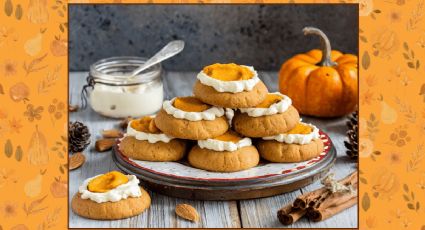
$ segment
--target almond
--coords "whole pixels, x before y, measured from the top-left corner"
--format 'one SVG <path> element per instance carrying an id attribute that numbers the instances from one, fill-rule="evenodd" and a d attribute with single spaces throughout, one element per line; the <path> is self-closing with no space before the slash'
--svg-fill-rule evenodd
<path id="1" fill-rule="evenodd" d="M 102 136 L 105 138 L 118 138 L 123 136 L 123 133 L 121 131 L 114 129 L 110 129 L 112 130 L 103 130 L 102 132 Z"/>
<path id="2" fill-rule="evenodd" d="M 198 222 L 200 218 L 198 213 L 194 207 L 188 204 L 178 204 L 175 209 L 176 214 L 181 217 L 188 220 L 195 222 Z"/>
<path id="3" fill-rule="evenodd" d="M 78 152 L 69 157 L 69 169 L 72 170 L 73 170 L 79 167 L 84 164 L 85 160 L 85 156 L 80 152 Z"/>
<path id="4" fill-rule="evenodd" d="M 77 112 L 79 110 L 79 106 L 77 105 L 69 105 L 68 109 L 69 107 L 69 112 Z"/>
<path id="5" fill-rule="evenodd" d="M 95 146 L 96 151 L 101 152 L 107 151 L 111 149 L 115 143 L 117 141 L 114 139 L 100 139 L 96 141 Z"/>

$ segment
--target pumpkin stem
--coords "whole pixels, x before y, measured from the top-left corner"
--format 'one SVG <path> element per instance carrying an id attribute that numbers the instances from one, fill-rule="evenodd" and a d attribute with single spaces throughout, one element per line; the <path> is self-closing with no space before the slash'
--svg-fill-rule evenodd
<path id="1" fill-rule="evenodd" d="M 304 35 L 309 35 L 311 34 L 319 36 L 321 45 L 322 57 L 321 61 L 317 65 L 324 66 L 333 66 L 337 65 L 335 62 L 331 61 L 331 47 L 330 42 L 328 38 L 324 32 L 317 28 L 313 27 L 306 27 L 303 29 Z"/>

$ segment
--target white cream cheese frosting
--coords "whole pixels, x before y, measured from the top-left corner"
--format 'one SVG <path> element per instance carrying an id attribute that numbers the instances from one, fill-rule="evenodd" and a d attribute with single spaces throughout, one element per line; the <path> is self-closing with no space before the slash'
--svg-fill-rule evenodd
<path id="1" fill-rule="evenodd" d="M 232 122 L 234 115 L 234 110 L 229 108 L 225 108 L 225 114 L 227 119 L 230 126 L 232 126 Z"/>
<path id="2" fill-rule="evenodd" d="M 251 91 L 254 87 L 260 80 L 257 73 L 253 67 L 252 66 L 248 66 L 240 65 L 247 68 L 253 73 L 253 77 L 247 80 L 231 81 L 223 81 L 209 76 L 204 72 L 202 71 L 198 73 L 197 78 L 203 85 L 205 85 L 213 87 L 216 91 L 220 92 L 239 93 L 245 91 Z"/>
<path id="3" fill-rule="evenodd" d="M 308 134 L 280 134 L 273 136 L 264 137 L 261 139 L 268 140 L 273 140 L 289 144 L 308 144 L 313 140 L 317 139 L 320 137 L 319 133 L 319 129 L 315 126 L 311 124 L 303 123 L 304 124 L 309 126 L 312 128 L 312 132 Z"/>
<path id="4" fill-rule="evenodd" d="M 210 120 L 214 120 L 218 117 L 224 116 L 225 112 L 223 108 L 216 107 L 212 107 L 204 111 L 200 112 L 189 112 L 181 110 L 173 106 L 173 103 L 175 99 L 174 97 L 172 100 L 167 100 L 163 102 L 163 109 L 165 110 L 167 114 L 171 115 L 176 118 L 181 119 L 185 119 L 191 121 Z"/>
<path id="5" fill-rule="evenodd" d="M 126 136 L 133 136 L 135 139 L 140 140 L 145 140 L 149 142 L 150 143 L 163 142 L 168 143 L 173 139 L 175 139 L 175 137 L 170 136 L 163 133 L 150 133 L 139 131 L 131 127 L 131 123 L 135 121 L 133 120 L 131 121 L 130 121 L 127 127 L 127 131 L 125 135 Z"/>
<path id="6" fill-rule="evenodd" d="M 208 149 L 216 151 L 235 151 L 243 147 L 250 146 L 252 145 L 251 139 L 247 137 L 245 137 L 235 143 L 231 141 L 223 141 L 214 139 L 198 140 L 198 143 L 199 147 Z"/>
<path id="7" fill-rule="evenodd" d="M 139 181 L 136 176 L 132 175 L 126 175 L 128 179 L 127 183 L 120 185 L 115 188 L 103 193 L 92 192 L 88 190 L 88 186 L 89 182 L 97 177 L 101 176 L 102 174 L 86 179 L 83 183 L 79 188 L 79 192 L 82 199 L 89 199 L 98 203 L 111 202 L 116 202 L 125 199 L 129 197 L 140 197 L 142 194 L 139 185 Z"/>
<path id="8" fill-rule="evenodd" d="M 282 96 L 282 99 L 278 102 L 271 105 L 267 108 L 241 108 L 240 111 L 244 113 L 247 113 L 247 115 L 253 117 L 257 117 L 269 115 L 272 115 L 285 112 L 292 104 L 292 100 L 289 97 L 278 92 L 270 93 Z"/>

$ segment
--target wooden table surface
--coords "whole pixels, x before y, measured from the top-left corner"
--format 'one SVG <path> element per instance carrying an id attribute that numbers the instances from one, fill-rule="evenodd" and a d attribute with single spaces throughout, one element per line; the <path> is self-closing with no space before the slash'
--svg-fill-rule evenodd
<path id="1" fill-rule="evenodd" d="M 357 228 L 358 216 L 357 205 L 327 220 L 315 223 L 304 218 L 290 226 L 283 226 L 276 217 L 277 210 L 287 203 L 291 202 L 299 195 L 322 186 L 318 180 L 314 183 L 301 189 L 288 193 L 272 197 L 239 201 L 205 201 L 187 200 L 165 196 L 151 192 L 152 204 L 150 208 L 139 216 L 122 220 L 110 221 L 100 221 L 85 219 L 74 214 L 70 208 L 69 213 L 69 227 L 74 228 L 80 227 L 97 228 L 126 228 L 130 227 L 149 228 L 189 228 L 193 227 L 206 228 L 280 228 L 284 227 L 303 228 Z M 91 145 L 85 150 L 86 162 L 83 166 L 69 173 L 69 184 L 70 200 L 78 190 L 78 186 L 87 178 L 113 170 L 118 170 L 111 157 L 111 152 L 97 153 L 94 149 L 94 143 L 100 136 L 100 131 L 104 129 L 117 128 L 118 120 L 110 119 L 97 115 L 89 106 L 86 110 L 70 113 L 70 121 L 82 121 L 89 127 L 91 134 Z M 303 116 L 303 121 L 311 122 L 329 134 L 337 150 L 338 156 L 335 164 L 331 170 L 337 179 L 344 177 L 356 169 L 356 164 L 345 155 L 345 148 L 343 144 L 346 130 L 345 118 L 321 120 Z M 196 72 L 166 72 L 163 78 L 166 97 L 170 98 L 176 96 L 191 95 L 192 86 L 196 78 Z M 70 104 L 80 104 L 80 91 L 85 82 L 86 73 L 78 72 L 72 72 L 70 76 L 69 86 Z M 174 208 L 178 203 L 188 203 L 195 207 L 201 216 L 201 220 L 197 224 L 179 218 L 175 215 Z M 266 84 L 270 92 L 277 91 L 277 72 L 259 72 L 260 77 Z"/>

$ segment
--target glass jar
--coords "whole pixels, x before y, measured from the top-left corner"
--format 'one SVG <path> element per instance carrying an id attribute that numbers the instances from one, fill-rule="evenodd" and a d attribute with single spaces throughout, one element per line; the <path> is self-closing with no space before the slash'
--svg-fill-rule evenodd
<path id="1" fill-rule="evenodd" d="M 153 66 L 134 77 L 129 77 L 129 74 L 135 69 L 144 63 L 148 59 L 139 57 L 112 57 L 100 60 L 90 66 L 90 71 L 88 79 L 88 83 L 93 89 L 89 96 L 90 105 L 92 109 L 101 115 L 114 118 L 137 117 L 153 114 L 157 112 L 161 108 L 163 100 L 163 85 L 161 77 L 162 69 L 160 63 Z"/>

